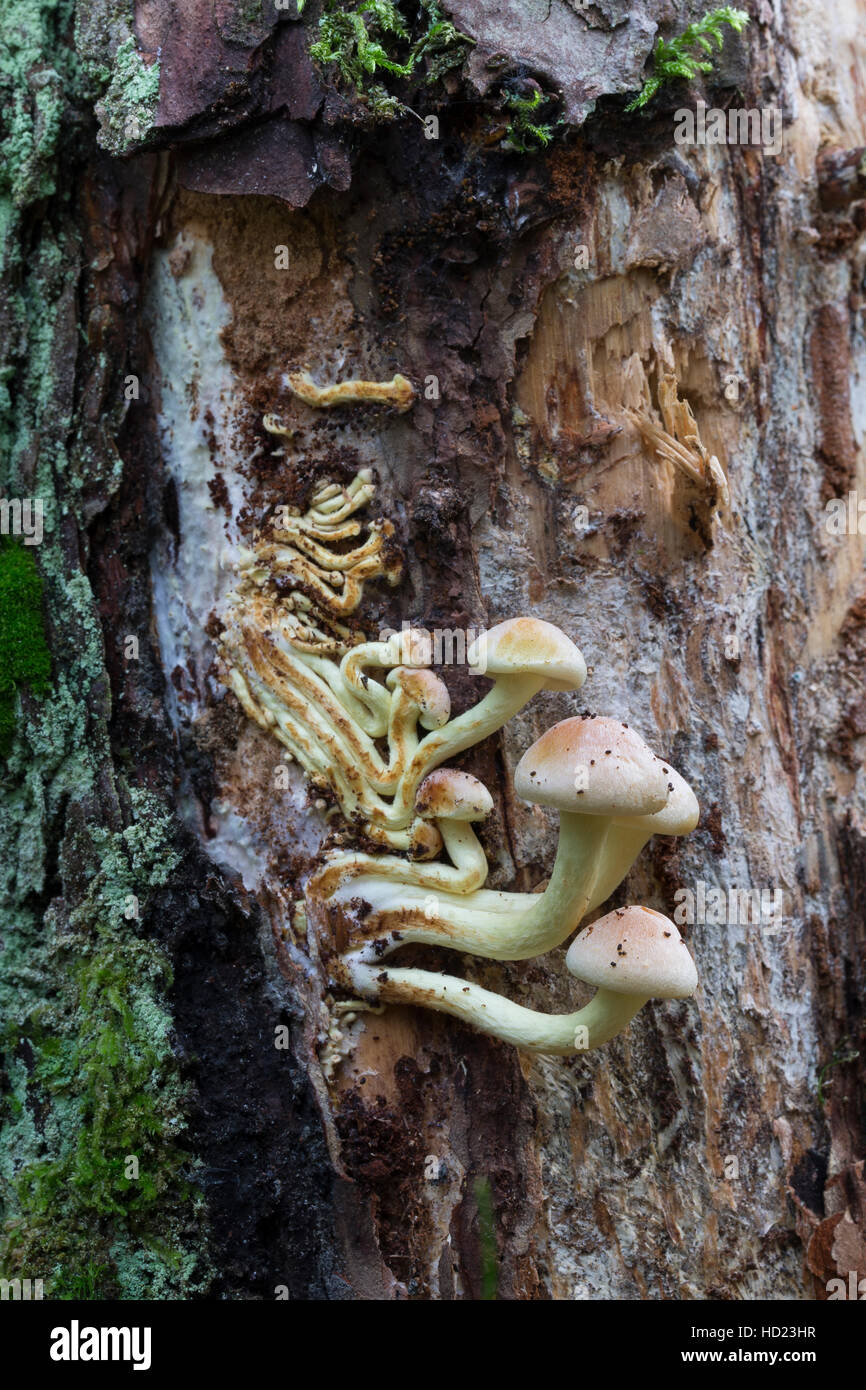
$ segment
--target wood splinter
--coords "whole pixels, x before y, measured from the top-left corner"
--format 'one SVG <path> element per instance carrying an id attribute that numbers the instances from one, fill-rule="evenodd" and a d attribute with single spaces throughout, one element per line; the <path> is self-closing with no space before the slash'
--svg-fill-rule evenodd
<path id="1" fill-rule="evenodd" d="M 688 402 L 679 398 L 676 377 L 671 373 L 664 373 L 658 388 L 658 401 L 664 423 L 664 429 L 643 411 L 629 409 L 625 412 L 637 427 L 644 441 L 658 456 L 667 459 L 678 467 L 698 485 L 712 489 L 718 501 L 725 506 L 729 505 L 730 496 L 727 478 L 717 457 L 710 454 L 701 441 L 697 423 Z"/>

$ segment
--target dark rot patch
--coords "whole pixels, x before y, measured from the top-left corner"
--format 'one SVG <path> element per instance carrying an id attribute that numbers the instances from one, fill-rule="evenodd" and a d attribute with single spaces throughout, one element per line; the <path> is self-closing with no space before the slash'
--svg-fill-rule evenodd
<path id="1" fill-rule="evenodd" d="M 217 1272 L 210 1297 L 274 1299 L 277 1286 L 286 1286 L 292 1299 L 335 1299 L 348 1295 L 337 1274 L 340 1265 L 332 1222 L 332 1172 L 313 1092 L 292 1051 L 274 1047 L 276 1026 L 297 1027 L 285 986 L 263 952 L 257 914 L 246 916 L 211 865 L 194 849 L 186 862 L 186 881 L 161 894 L 152 907 L 154 931 L 171 952 L 176 973 L 171 998 L 184 1072 L 195 1088 L 189 1119 L 191 1146 L 201 1166 L 194 1175 L 206 1198 L 211 1236 L 209 1253 Z"/>

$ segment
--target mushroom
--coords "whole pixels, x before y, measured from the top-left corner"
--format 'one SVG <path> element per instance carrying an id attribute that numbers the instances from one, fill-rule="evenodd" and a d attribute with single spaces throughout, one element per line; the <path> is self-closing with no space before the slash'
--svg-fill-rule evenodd
<path id="1" fill-rule="evenodd" d="M 502 996 L 459 978 L 414 968 L 386 968 L 346 959 L 347 984 L 367 999 L 379 1003 L 412 1004 L 451 1014 L 485 1033 L 535 1053 L 563 1055 L 595 1049 L 623 1031 L 648 999 L 690 998 L 697 986 L 696 967 L 674 923 L 657 911 L 638 906 L 614 910 L 583 930 L 569 948 L 565 962 L 570 973 L 598 989 L 586 1007 L 566 1015 L 547 1015 L 516 1004 Z"/>
<path id="2" fill-rule="evenodd" d="M 493 686 L 477 704 L 422 740 L 397 790 L 392 809 L 392 819 L 395 824 L 405 823 L 411 814 L 415 793 L 422 778 L 439 765 L 497 730 L 541 689 L 568 691 L 580 689 L 586 677 L 586 667 L 582 654 L 566 635 L 553 625 L 541 619 L 522 617 L 502 622 L 483 634 L 470 645 L 467 655 L 468 666 L 495 678 Z"/>
<path id="3" fill-rule="evenodd" d="M 485 854 L 472 828 L 472 822 L 484 820 L 493 809 L 493 800 L 487 788 L 475 777 L 462 771 L 446 768 L 434 770 L 421 785 L 415 798 L 415 812 L 424 820 L 434 820 L 457 873 L 449 875 L 443 885 L 453 892 L 467 894 L 481 887 L 486 880 L 488 867 Z"/>
<path id="4" fill-rule="evenodd" d="M 366 875 L 348 888 L 340 884 L 333 894 L 337 898 L 361 897 L 370 907 L 355 942 L 364 957 L 364 943 L 392 935 L 388 950 L 405 940 L 437 944 L 494 959 L 524 959 L 561 945 L 605 888 L 606 897 L 622 879 L 645 841 L 654 832 L 653 817 L 663 818 L 673 779 L 669 767 L 656 757 L 636 732 L 616 720 L 586 717 L 560 721 L 537 740 L 522 758 L 515 775 L 515 790 L 527 800 L 556 807 L 560 816 L 559 840 L 551 878 L 543 894 L 512 893 L 480 890 L 465 898 L 442 893 L 433 917 L 418 890 Z M 683 790 L 677 800 L 696 804 L 688 787 L 679 779 Z"/>
<path id="5" fill-rule="evenodd" d="M 699 806 L 690 785 L 665 761 L 652 752 L 642 738 L 624 723 L 605 717 L 585 716 L 562 721 L 545 732 L 524 755 L 515 772 L 515 791 L 524 800 L 557 808 L 561 816 L 578 808 L 581 817 L 603 817 L 607 831 L 592 869 L 593 881 L 588 891 L 587 912 L 606 900 L 621 882 L 648 840 L 656 833 L 678 835 L 689 833 L 699 823 Z M 571 821 L 572 833 L 580 827 Z"/>
<path id="6" fill-rule="evenodd" d="M 444 682 L 430 670 L 399 666 L 389 671 L 385 684 L 391 692 L 388 733 L 389 747 L 389 785 L 397 781 L 417 749 L 419 741 L 417 727 L 419 723 L 426 730 L 439 729 L 447 723 L 451 713 L 450 695 Z"/>
<path id="7" fill-rule="evenodd" d="M 405 887 L 410 885 L 424 890 L 428 895 L 445 890 L 453 894 L 466 895 L 481 887 L 489 872 L 486 857 L 470 823 L 484 819 L 493 808 L 493 799 L 484 784 L 469 774 L 448 768 L 435 770 L 422 784 L 416 798 L 416 836 L 421 840 L 422 831 L 433 832 L 440 847 L 442 841 L 453 863 L 410 863 L 396 856 L 379 856 L 350 852 L 329 855 L 326 864 L 308 881 L 307 890 L 323 898 L 333 898 L 336 889 L 343 884 L 347 898 L 367 897 L 371 881 L 385 881 Z M 421 907 L 426 915 L 433 910 L 428 896 Z M 361 875 L 367 875 L 359 885 Z"/>

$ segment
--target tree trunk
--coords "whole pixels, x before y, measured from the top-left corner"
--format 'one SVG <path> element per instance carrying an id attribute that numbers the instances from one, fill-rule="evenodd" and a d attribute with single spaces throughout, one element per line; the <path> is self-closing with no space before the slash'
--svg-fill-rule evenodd
<path id="1" fill-rule="evenodd" d="M 704 80 L 665 86 L 643 111 L 624 110 L 651 68 L 655 34 L 679 35 L 702 5 L 443 0 L 442 10 L 470 40 L 432 82 L 384 76 L 408 114 L 309 56 L 323 10 L 223 3 L 105 5 L 56 0 L 0 20 L 10 158 L 3 179 L 3 497 L 44 501 L 43 543 L 26 547 L 42 576 L 51 686 L 0 671 L 17 700 L 0 801 L 5 1083 L 3 1274 L 45 1279 L 53 1297 L 416 1299 L 825 1299 L 853 1271 L 866 1278 L 866 934 L 861 907 L 866 888 L 864 477 L 864 5 L 754 4 Z M 649 1003 L 622 1035 L 588 1055 L 534 1056 L 426 1008 L 340 1015 L 340 923 L 304 892 L 325 836 L 350 827 L 226 686 L 219 641 L 243 549 L 280 505 L 303 513 L 325 481 L 346 482 L 370 467 L 376 490 L 360 517 L 392 523 L 402 577 L 372 576 L 348 625 L 370 640 L 405 625 L 461 635 L 525 613 L 552 622 L 579 645 L 590 671 L 582 692 L 541 691 L 500 730 L 450 760 L 489 788 L 495 808 L 481 831 L 492 888 L 532 892 L 551 875 L 556 818 L 514 794 L 515 764 L 544 729 L 585 709 L 628 722 L 693 785 L 703 813 L 691 836 L 653 838 L 604 910 L 638 902 L 680 920 L 701 981 L 695 1000 Z M 411 963 L 456 974 L 541 1012 L 568 1013 L 589 997 L 557 951 L 510 963 L 413 946 Z M 783 143 L 676 144 L 676 112 L 722 108 L 781 113 Z M 287 374 L 308 370 L 318 384 L 407 377 L 415 403 L 314 408 L 292 393 Z M 489 688 L 468 664 L 439 662 L 456 715 Z M 536 90 L 553 138 L 526 129 Z M 414 37 L 429 21 L 406 0 Z M 20 600 L 6 584 L 4 621 Z"/>

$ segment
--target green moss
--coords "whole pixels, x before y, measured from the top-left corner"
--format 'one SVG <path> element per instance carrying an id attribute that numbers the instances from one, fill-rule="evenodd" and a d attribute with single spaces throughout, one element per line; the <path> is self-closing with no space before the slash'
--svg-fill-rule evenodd
<path id="1" fill-rule="evenodd" d="M 724 41 L 722 26 L 727 25 L 740 33 L 751 20 L 745 11 L 728 6 L 724 6 L 707 13 L 699 20 L 689 25 L 682 34 L 669 41 L 659 37 L 653 53 L 654 65 L 653 75 L 646 80 L 640 92 L 625 108 L 629 112 L 644 107 L 664 84 L 677 80 L 693 80 L 700 73 L 708 74 L 714 70 L 713 43 L 720 52 Z M 709 58 L 700 56 L 707 53 Z"/>
<path id="2" fill-rule="evenodd" d="M 489 1177 L 477 1178 L 473 1186 L 479 1222 L 480 1256 L 482 1279 L 481 1299 L 485 1301 L 497 1300 L 498 1295 L 499 1273 L 499 1256 L 495 1233 L 491 1187 Z"/>
<path id="3" fill-rule="evenodd" d="M 48 692 L 51 661 L 45 638 L 42 608 L 42 583 L 32 552 L 17 544 L 0 537 L 0 756 L 7 756 L 11 746 L 16 692 L 22 684 L 27 684 L 34 694 L 44 696 Z"/>
<path id="4" fill-rule="evenodd" d="M 141 912 L 151 891 L 166 882 L 179 859 L 171 844 L 171 821 L 152 794 L 130 788 L 136 821 L 120 833 L 82 827 L 69 849 L 77 872 L 88 876 L 87 892 L 69 917 L 47 916 L 41 949 L 35 953 L 24 935 L 7 961 L 2 990 L 6 1028 L 3 1045 L 11 1091 L 6 1101 L 0 1170 L 10 1193 L 3 1242 L 4 1269 L 38 1271 L 53 1298 L 82 1297 L 92 1283 L 94 1297 L 155 1297 L 159 1288 L 177 1295 L 195 1289 L 195 1259 L 183 1244 L 196 1224 L 198 1207 L 189 1156 L 183 1145 L 185 1093 L 171 1045 L 171 1019 L 163 1001 L 172 976 L 162 951 L 141 935 L 132 912 L 134 898 Z M 52 983 L 45 997 L 15 985 L 16 974 L 36 970 Z"/>
<path id="5" fill-rule="evenodd" d="M 539 123 L 538 117 L 542 109 L 550 106 L 556 99 L 536 88 L 530 97 L 523 97 L 511 92 L 505 93 L 505 104 L 511 114 L 511 118 L 503 148 L 508 148 L 519 153 L 528 153 L 547 146 L 553 138 L 554 128 L 550 123 Z"/>
<path id="6" fill-rule="evenodd" d="M 72 459 L 86 447 L 90 478 L 108 498 L 118 482 L 116 451 L 80 443 L 71 365 L 76 362 L 82 252 L 74 214 L 76 188 L 93 153 L 94 101 L 110 91 L 111 128 L 127 139 L 125 108 L 153 107 L 153 79 L 132 51 L 130 0 L 8 0 L 0 9 L 0 135 L 4 143 L 0 201 L 0 496 L 42 497 L 46 520 L 37 576 L 27 548 L 4 549 L 0 565 L 20 603 L 4 626 L 2 670 L 42 690 L 49 670 L 37 615 L 44 604 L 53 638 L 51 699 L 24 702 L 8 735 L 8 756 L 0 768 L 0 1003 L 4 1073 L 0 1096 L 0 1272 L 6 1277 L 44 1278 L 50 1295 L 61 1297 L 183 1297 L 201 1287 L 204 1217 L 184 1139 L 185 1094 L 172 1045 L 169 962 L 141 925 L 148 903 L 176 866 L 172 819 L 151 793 L 118 787 L 108 732 L 110 706 L 100 623 L 89 581 L 73 559 L 70 538 L 87 527 Z M 87 362 L 97 386 L 110 396 L 111 363 Z M 140 918 L 125 916 L 132 895 L 140 902 Z M 113 54 L 125 45 L 120 72 L 114 75 Z M 9 677 L 3 675 L 3 693 L 8 713 Z"/>
<path id="7" fill-rule="evenodd" d="M 389 119 L 410 109 L 388 86 L 388 79 L 409 79 L 422 72 L 427 85 L 436 82 L 449 70 L 462 64 L 472 41 L 444 17 L 435 0 L 373 0 L 365 0 L 353 7 L 342 6 L 337 0 L 330 0 L 329 7 L 319 21 L 319 38 L 310 48 L 311 55 L 321 63 L 335 65 L 343 81 L 352 87 L 378 118 Z"/>

